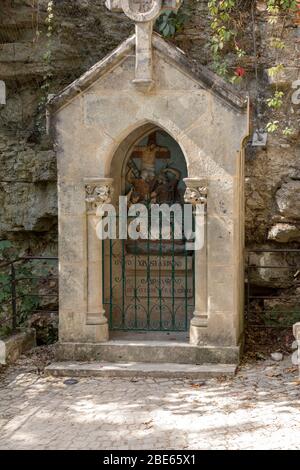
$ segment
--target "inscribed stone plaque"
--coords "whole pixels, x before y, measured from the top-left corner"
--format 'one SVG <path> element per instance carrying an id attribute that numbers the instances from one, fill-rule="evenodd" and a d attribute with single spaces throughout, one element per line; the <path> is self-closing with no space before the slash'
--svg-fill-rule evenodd
<path id="1" fill-rule="evenodd" d="M 126 296 L 134 296 L 136 291 L 136 297 L 147 298 L 147 297 L 158 298 L 160 297 L 159 291 L 161 290 L 161 298 L 189 298 L 193 297 L 193 284 L 191 276 L 176 276 L 176 278 L 172 280 L 171 276 L 160 276 L 153 276 L 147 283 L 147 277 L 138 275 L 139 276 L 126 276 Z"/>
<path id="2" fill-rule="evenodd" d="M 192 270 L 193 264 L 193 260 L 191 256 L 183 257 L 185 256 L 164 256 L 160 257 L 156 256 L 146 256 L 140 255 L 138 256 L 130 255 L 125 257 L 125 263 L 126 269 L 130 270 L 143 271 L 147 271 L 149 265 L 150 272 L 155 271 L 168 271 L 172 272 L 174 262 L 174 271 L 184 271 L 187 269 L 188 271 Z"/>

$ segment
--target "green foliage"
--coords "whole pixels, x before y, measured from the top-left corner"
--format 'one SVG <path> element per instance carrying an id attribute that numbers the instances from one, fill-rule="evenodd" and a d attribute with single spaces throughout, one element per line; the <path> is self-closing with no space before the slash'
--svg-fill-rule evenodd
<path id="1" fill-rule="evenodd" d="M 211 28 L 213 33 L 211 43 L 212 52 L 215 59 L 215 61 L 220 61 L 220 53 L 224 48 L 226 44 L 231 42 L 236 36 L 236 31 L 233 27 L 232 18 L 231 14 L 234 7 L 236 7 L 236 0 L 226 0 L 222 1 L 218 0 L 210 0 L 208 3 L 208 8 L 212 19 L 211 24 Z M 237 46 L 237 50 L 241 54 L 241 49 Z"/>
<path id="2" fill-rule="evenodd" d="M 11 324 L 7 324 L 5 320 L 7 317 L 11 316 L 11 308 L 10 301 L 11 299 L 10 274 L 8 270 L 4 268 L 0 273 L 0 338 L 10 333 L 11 329 Z M 7 252 L 11 247 L 11 243 L 5 239 L 0 242 L 0 262 L 7 260 Z"/>
<path id="3" fill-rule="evenodd" d="M 284 71 L 284 67 L 281 63 L 268 69 L 268 73 L 270 77 L 274 78 L 278 75 Z"/>
<path id="4" fill-rule="evenodd" d="M 275 121 L 272 121 L 268 123 L 267 123 L 266 127 L 266 131 L 270 133 L 273 133 L 277 131 L 279 127 L 279 121 L 277 120 L 273 120 Z"/>
<path id="5" fill-rule="evenodd" d="M 24 264 L 17 262 L 15 264 L 17 285 L 16 283 L 17 313 L 17 322 L 19 326 L 25 323 L 30 313 L 38 307 L 40 302 L 39 298 L 33 294 L 33 292 L 37 286 L 37 280 L 31 279 L 33 275 L 32 271 L 33 269 L 32 265 Z M 9 334 L 12 329 L 12 306 L 11 273 L 10 266 L 6 266 L 1 269 L 0 276 L 0 337 Z M 18 258 L 15 252 L 13 251 L 11 242 L 5 240 L 0 242 L 0 261 L 4 262 L 3 265 L 9 258 L 13 260 Z"/>
<path id="6" fill-rule="evenodd" d="M 214 71 L 221 77 L 225 79 L 227 78 L 228 74 L 228 65 L 227 61 L 223 60 L 222 60 L 220 56 L 216 55 L 214 59 L 213 68 Z"/>
<path id="7" fill-rule="evenodd" d="M 289 137 L 293 135 L 295 131 L 295 129 L 289 127 L 285 127 L 282 132 L 283 132 L 283 135 L 287 137 Z"/>
<path id="8" fill-rule="evenodd" d="M 266 326 L 292 327 L 296 323 L 300 321 L 300 309 L 287 307 L 279 310 L 276 308 L 265 312 L 263 319 Z"/>
<path id="9" fill-rule="evenodd" d="M 279 15 L 282 13 L 288 13 L 297 9 L 297 0 L 267 0 L 267 12 L 269 13 L 269 17 L 268 22 L 273 25 L 277 23 Z"/>
<path id="10" fill-rule="evenodd" d="M 275 91 L 275 93 L 273 97 L 267 100 L 267 103 L 269 107 L 274 109 L 278 109 L 282 106 L 283 102 L 283 98 L 284 94 L 282 91 Z"/>
<path id="11" fill-rule="evenodd" d="M 0 243 L 0 263 L 4 262 L 3 261 L 11 259 L 15 254 L 12 249 L 12 243 L 8 240 L 1 240 Z"/>
<path id="12" fill-rule="evenodd" d="M 245 51 L 242 49 L 236 44 L 235 47 L 235 51 L 237 56 L 240 58 L 244 57 L 246 55 L 246 51 Z"/>
<path id="13" fill-rule="evenodd" d="M 0 257 L 3 251 L 4 250 L 11 247 L 12 246 L 10 241 L 6 240 L 2 240 L 1 242 L 0 240 Z"/>
<path id="14" fill-rule="evenodd" d="M 218 75 L 234 84 L 238 84 L 242 81 L 245 74 L 245 69 L 239 64 L 234 74 L 230 77 L 229 72 L 229 68 L 224 58 L 229 48 L 234 52 L 239 62 L 246 56 L 246 52 L 240 47 L 238 42 L 241 32 L 241 26 L 238 20 L 240 5 L 240 0 L 209 0 L 208 5 L 211 21 L 212 38 L 211 41 L 211 48 L 214 61 L 214 69 Z M 270 23 L 276 23 L 280 14 L 284 16 L 297 9 L 298 4 L 297 0 L 266 0 L 267 10 Z M 284 93 L 276 89 L 274 96 L 266 101 L 268 107 L 275 110 L 279 110 L 282 106 Z M 270 42 L 270 46 L 279 52 L 285 48 L 285 44 L 282 37 L 284 29 L 281 29 L 280 36 L 271 38 Z M 284 67 L 282 63 L 278 63 L 269 69 L 269 76 L 273 78 L 284 71 Z M 278 131 L 281 127 L 279 120 L 270 121 L 266 126 L 266 130 L 271 133 Z M 293 131 L 287 127 L 281 131 L 285 137 L 291 135 Z M 248 8 L 255 8 L 255 2 L 250 2 Z"/>
<path id="15" fill-rule="evenodd" d="M 1 320 L 6 318 L 7 314 L 7 310 L 11 315 L 11 310 L 10 308 L 6 308 L 4 307 L 8 306 L 11 298 L 10 275 L 6 273 L 0 273 L 0 323 L 2 323 Z M 6 325 L 1 326 L 3 325 L 0 324 L 0 337 L 1 335 L 1 329 L 4 328 L 6 329 Z"/>
<path id="16" fill-rule="evenodd" d="M 8 270 L 3 270 L 3 272 L 0 272 L 0 337 L 9 334 L 11 325 L 7 325 L 6 322 L 1 323 L 6 319 L 8 315 L 11 315 L 11 310 L 7 307 L 11 299 L 10 274 Z M 0 262 L 5 260 L 7 255 L 7 250 L 11 249 L 11 243 L 5 239 L 0 242 Z"/>
<path id="17" fill-rule="evenodd" d="M 170 37 L 174 37 L 176 33 L 182 31 L 187 18 L 187 15 L 183 13 L 182 9 L 180 9 L 177 14 L 171 10 L 166 10 L 158 19 L 156 25 L 158 32 L 167 38 Z"/>
<path id="18" fill-rule="evenodd" d="M 243 78 L 235 75 L 234 75 L 229 79 L 230 83 L 234 84 L 241 83 L 242 79 Z"/>
<path id="19" fill-rule="evenodd" d="M 285 43 L 279 38 L 273 37 L 275 38 L 271 38 L 270 43 L 271 47 L 275 48 L 273 49 L 283 50 L 285 47 Z"/>
<path id="20" fill-rule="evenodd" d="M 296 10 L 297 6 L 297 0 L 267 0 L 267 12 L 273 15 L 277 15 L 281 12 L 286 12 L 292 10 Z"/>

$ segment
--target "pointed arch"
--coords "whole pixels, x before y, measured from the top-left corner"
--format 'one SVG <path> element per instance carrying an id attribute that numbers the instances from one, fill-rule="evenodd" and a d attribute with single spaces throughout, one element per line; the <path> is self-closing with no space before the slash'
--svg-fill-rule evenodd
<path id="1" fill-rule="evenodd" d="M 133 147 L 145 137 L 155 130 L 160 130 L 165 132 L 177 143 L 181 150 L 185 160 L 188 174 L 189 174 L 189 160 L 183 144 L 180 137 L 181 131 L 175 126 L 173 122 L 166 122 L 165 120 L 157 119 L 156 121 L 152 120 L 144 119 L 128 127 L 125 131 L 121 133 L 120 137 L 115 145 L 111 150 L 107 158 L 106 173 L 107 176 L 112 176 L 120 164 L 120 159 L 123 158 L 122 166 L 128 158 Z"/>

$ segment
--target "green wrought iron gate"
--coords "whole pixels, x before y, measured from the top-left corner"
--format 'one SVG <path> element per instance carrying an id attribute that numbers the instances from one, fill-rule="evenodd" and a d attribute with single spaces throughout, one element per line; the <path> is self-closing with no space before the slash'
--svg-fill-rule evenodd
<path id="1" fill-rule="evenodd" d="M 171 233 L 170 240 L 163 240 L 161 226 L 158 240 L 103 240 L 103 283 L 104 305 L 111 330 L 162 331 L 187 331 L 190 319 L 193 315 L 195 286 L 194 277 L 194 252 L 187 250 L 185 240 L 178 240 L 174 238 L 174 224 Z"/>

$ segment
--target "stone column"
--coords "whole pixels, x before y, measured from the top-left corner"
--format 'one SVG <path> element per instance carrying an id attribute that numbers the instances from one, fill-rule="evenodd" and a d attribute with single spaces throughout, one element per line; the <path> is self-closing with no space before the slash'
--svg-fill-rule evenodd
<path id="1" fill-rule="evenodd" d="M 208 299 L 207 278 L 208 274 L 207 263 L 207 183 L 205 180 L 196 178 L 186 178 L 184 181 L 187 187 L 184 198 L 186 203 L 192 204 L 194 208 L 195 224 L 195 230 L 201 238 L 201 244 L 195 252 L 195 308 L 194 315 L 191 321 L 190 328 L 190 343 L 194 345 L 201 345 L 203 338 L 203 329 L 208 327 Z"/>
<path id="2" fill-rule="evenodd" d="M 96 232 L 97 224 L 105 212 L 101 213 L 101 206 L 110 203 L 113 191 L 112 187 L 113 179 L 109 178 L 90 178 L 85 180 L 86 199 L 87 211 L 87 317 L 86 324 L 91 325 L 98 326 L 95 338 L 96 341 L 107 341 L 109 337 L 108 330 L 108 323 L 103 305 L 103 283 L 102 274 L 103 270 L 102 249 L 102 240 L 99 239 Z"/>
<path id="3" fill-rule="evenodd" d="M 299 377 L 300 375 L 300 323 L 296 323 L 293 327 L 293 333 L 296 340 L 297 348 L 297 350 L 294 356 L 295 360 L 296 361 L 292 361 L 297 363 L 299 367 Z"/>

